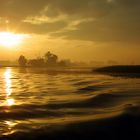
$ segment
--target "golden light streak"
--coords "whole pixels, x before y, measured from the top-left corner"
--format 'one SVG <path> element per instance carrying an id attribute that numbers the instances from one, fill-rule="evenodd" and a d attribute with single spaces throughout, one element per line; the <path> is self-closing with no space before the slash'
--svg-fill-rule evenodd
<path id="1" fill-rule="evenodd" d="M 5 82 L 5 86 L 6 86 L 5 90 L 6 94 L 6 104 L 7 106 L 11 106 L 15 104 L 15 100 L 12 98 L 8 98 L 11 96 L 12 92 L 12 87 L 11 74 L 11 69 L 7 69 L 4 74 Z"/>
<path id="2" fill-rule="evenodd" d="M 5 73 L 4 74 L 5 80 L 6 90 L 5 88 L 6 94 L 6 96 L 10 96 L 12 92 L 12 87 L 11 89 L 12 84 L 11 79 L 11 69 L 7 69 Z"/>
<path id="3" fill-rule="evenodd" d="M 6 135 L 13 134 L 15 132 L 14 127 L 19 123 L 16 121 L 8 121 L 10 120 L 4 122 L 4 123 L 6 126 L 8 130 L 2 135 Z"/>

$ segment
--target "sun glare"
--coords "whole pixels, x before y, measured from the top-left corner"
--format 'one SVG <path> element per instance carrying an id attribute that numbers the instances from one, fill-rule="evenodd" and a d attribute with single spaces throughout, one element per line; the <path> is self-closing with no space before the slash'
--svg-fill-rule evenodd
<path id="1" fill-rule="evenodd" d="M 15 102 L 14 99 L 7 99 L 6 101 L 8 106 L 10 106 L 14 105 Z"/>
<path id="2" fill-rule="evenodd" d="M 0 32 L 0 45 L 4 46 L 5 47 L 12 47 L 17 45 L 21 43 L 22 43 L 23 37 L 23 35 L 18 34 L 10 32 Z"/>

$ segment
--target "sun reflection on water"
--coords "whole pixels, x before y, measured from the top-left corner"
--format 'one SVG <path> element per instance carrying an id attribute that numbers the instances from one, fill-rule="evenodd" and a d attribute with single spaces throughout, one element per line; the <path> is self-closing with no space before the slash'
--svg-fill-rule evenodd
<path id="1" fill-rule="evenodd" d="M 11 85 L 12 87 L 11 74 L 11 69 L 7 69 L 4 74 L 5 82 L 6 87 L 5 92 L 6 90 L 6 96 L 10 96 L 12 94 L 12 90 Z"/>
<path id="2" fill-rule="evenodd" d="M 6 125 L 7 129 L 3 134 L 3 135 L 7 135 L 12 134 L 17 130 L 14 130 L 14 128 L 18 123 L 14 121 L 10 121 L 12 120 L 8 121 L 5 121 L 4 124 Z"/>
<path id="3" fill-rule="evenodd" d="M 7 106 L 11 106 L 14 105 L 15 101 L 14 99 L 10 97 L 12 94 L 12 83 L 11 76 L 12 78 L 11 69 L 9 68 L 7 69 L 6 70 L 4 74 L 5 84 L 6 100 L 6 104 Z"/>
<path id="4" fill-rule="evenodd" d="M 14 99 L 7 99 L 6 101 L 8 106 L 10 106 L 14 105 L 15 101 Z"/>
<path id="5" fill-rule="evenodd" d="M 5 123 L 8 127 L 10 129 L 16 125 L 17 123 L 10 121 L 5 121 Z"/>
<path id="6" fill-rule="evenodd" d="M 8 69 L 6 69 L 3 75 L 4 76 L 5 92 L 5 96 L 3 105 L 5 106 L 4 111 L 8 113 L 8 112 L 12 111 L 12 108 L 9 106 L 13 106 L 15 104 L 15 100 L 12 95 L 13 91 L 12 90 L 12 78 L 11 80 L 12 76 L 12 71 L 9 67 Z M 11 120 L 8 120 L 4 121 L 4 123 L 5 127 L 3 135 L 8 135 L 12 134 L 16 131 L 15 128 L 15 127 L 18 123 L 17 121 Z"/>

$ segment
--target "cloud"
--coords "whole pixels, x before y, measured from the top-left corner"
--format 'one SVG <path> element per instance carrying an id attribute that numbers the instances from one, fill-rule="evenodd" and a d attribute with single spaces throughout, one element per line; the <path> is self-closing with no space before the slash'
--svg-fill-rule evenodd
<path id="1" fill-rule="evenodd" d="M 140 16 L 139 18 L 140 12 L 140 0 L 1 0 L 0 9 L 0 15 L 1 19 L 0 20 L 1 30 L 5 28 L 4 24 L 7 19 L 9 20 L 9 28 L 16 28 L 20 32 L 32 33 L 37 34 L 48 34 L 54 37 L 64 37 L 68 39 L 77 40 L 87 40 L 97 42 L 109 42 L 113 41 L 122 42 L 139 42 L 140 32 Z"/>
<path id="2" fill-rule="evenodd" d="M 0 3 L 0 16 L 3 17 L 3 16 L 5 17 L 6 16 L 8 18 L 16 18 L 21 19 L 25 17 L 38 14 L 39 11 L 43 9 L 48 2 L 47 0 L 1 0 Z"/>
<path id="3" fill-rule="evenodd" d="M 140 16 L 139 18 L 140 10 L 140 1 L 136 0 L 132 1 L 133 0 L 113 0 L 108 3 L 105 4 L 110 6 L 103 6 L 103 1 L 99 3 L 96 0 L 96 13 L 98 13 L 98 9 L 100 11 L 101 6 L 103 9 L 101 11 L 101 13 L 103 12 L 104 14 L 97 14 L 96 16 L 94 14 L 90 14 L 90 17 L 97 19 L 92 21 L 80 23 L 73 31 L 65 30 L 64 32 L 52 34 L 55 36 L 64 36 L 68 39 L 74 39 L 89 40 L 103 42 L 111 42 L 109 41 L 116 42 L 139 42 L 140 40 L 140 26 L 139 28 L 140 22 Z M 85 14 L 80 15 L 80 12 L 78 17 L 83 17 L 81 16 Z M 87 10 L 88 12 L 88 8 L 87 6 Z M 107 7 L 105 8 L 103 8 L 103 7 Z M 93 11 L 95 10 L 94 8 Z"/>

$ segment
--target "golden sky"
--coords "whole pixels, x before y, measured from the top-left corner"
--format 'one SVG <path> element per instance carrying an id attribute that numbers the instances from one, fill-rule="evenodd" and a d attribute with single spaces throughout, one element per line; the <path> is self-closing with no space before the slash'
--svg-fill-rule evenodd
<path id="1" fill-rule="evenodd" d="M 0 0 L 0 32 L 10 32 L 18 34 L 23 36 L 22 42 L 11 47 L 6 47 L 0 44 L 0 59 L 16 59 L 20 54 L 24 54 L 27 58 L 31 58 L 43 55 L 48 50 L 52 51 L 60 56 L 60 58 L 69 58 L 73 60 L 80 61 L 104 61 L 113 60 L 125 63 L 129 63 L 134 62 L 140 64 L 140 15 L 140 0 Z"/>

